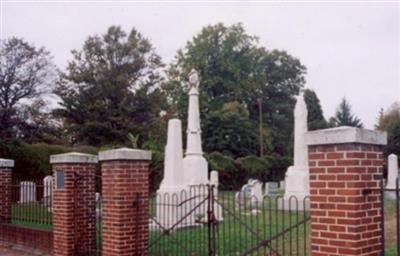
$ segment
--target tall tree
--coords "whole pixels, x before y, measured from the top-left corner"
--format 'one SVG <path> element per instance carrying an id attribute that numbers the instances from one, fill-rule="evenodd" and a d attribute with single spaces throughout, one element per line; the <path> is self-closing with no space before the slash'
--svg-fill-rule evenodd
<path id="1" fill-rule="evenodd" d="M 262 124 L 261 131 L 266 130 L 271 131 L 268 137 L 263 136 L 263 143 L 273 145 L 273 151 L 283 155 L 289 153 L 288 142 L 292 132 L 293 108 L 294 104 L 293 95 L 297 94 L 304 83 L 305 67 L 301 65 L 300 61 L 283 51 L 274 50 L 270 51 L 258 46 L 257 37 L 247 34 L 241 23 L 229 26 L 220 23 L 215 25 L 204 27 L 200 33 L 187 43 L 185 48 L 179 51 L 174 62 L 168 71 L 168 80 L 163 87 L 167 93 L 170 101 L 180 117 L 185 121 L 187 113 L 187 96 L 188 86 L 184 82 L 189 71 L 194 67 L 198 70 L 201 78 L 200 91 L 201 113 L 203 120 L 202 125 L 211 124 L 207 120 L 212 111 L 220 111 L 225 103 L 236 102 L 244 106 L 249 113 L 249 118 L 253 128 L 257 132 L 260 121 L 259 112 L 262 108 Z M 207 144 L 208 137 L 202 138 Z M 215 133 L 223 133 L 215 129 Z M 226 143 L 235 143 L 231 140 Z M 261 106 L 258 100 L 261 99 Z"/>
<path id="2" fill-rule="evenodd" d="M 13 37 L 8 39 L 0 41 L 0 139 L 10 139 L 24 134 L 24 130 L 26 119 L 20 118 L 22 113 L 26 108 L 29 103 L 32 99 L 38 99 L 51 88 L 55 77 L 55 67 L 51 59 L 50 53 L 43 48 L 38 48 L 20 38 Z"/>
<path id="3" fill-rule="evenodd" d="M 400 155 L 400 102 L 394 102 L 390 107 L 390 108 L 385 111 L 381 110 L 380 114 L 376 128 L 377 130 L 386 131 L 388 134 L 388 145 L 386 146 L 384 151 L 386 155 L 393 153 Z"/>
<path id="4" fill-rule="evenodd" d="M 350 126 L 362 128 L 364 126 L 363 125 L 360 119 L 352 113 L 351 107 L 350 103 L 345 99 L 347 98 L 343 98 L 339 106 L 333 119 L 331 120 L 333 121 L 335 126 Z"/>
<path id="5" fill-rule="evenodd" d="M 159 87 L 161 80 L 160 69 L 163 65 L 160 58 L 153 49 L 149 41 L 145 38 L 134 28 L 128 33 L 124 32 L 119 26 L 111 26 L 105 34 L 101 35 L 90 36 L 84 43 L 82 50 L 78 51 L 72 51 L 73 58 L 68 64 L 66 72 L 62 74 L 56 93 L 61 99 L 60 108 L 56 109 L 55 114 L 63 119 L 72 143 L 85 143 L 97 146 L 105 144 L 114 144 L 126 142 L 128 134 L 140 135 L 141 139 L 147 139 L 155 129 L 159 121 L 159 113 L 165 104 L 165 98 Z"/>
<path id="6" fill-rule="evenodd" d="M 211 111 L 208 115 L 204 122 L 204 128 L 202 132 L 204 138 L 206 138 L 203 143 L 205 151 L 209 152 L 216 151 L 220 152 L 226 155 L 235 156 L 244 156 L 257 154 L 259 141 L 258 140 L 257 130 L 254 123 L 249 118 L 249 114 L 246 108 L 241 104 L 237 102 L 229 102 L 224 104 L 221 110 Z"/>
<path id="7" fill-rule="evenodd" d="M 316 92 L 310 89 L 305 89 L 304 92 L 304 99 L 306 103 L 308 112 L 308 129 L 310 130 L 323 129 L 328 127 L 327 121 L 325 120 L 319 98 L 318 98 Z"/>

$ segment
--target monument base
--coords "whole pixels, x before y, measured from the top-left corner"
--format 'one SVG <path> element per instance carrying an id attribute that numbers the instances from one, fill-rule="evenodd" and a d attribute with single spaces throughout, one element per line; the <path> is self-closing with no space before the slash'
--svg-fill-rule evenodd
<path id="1" fill-rule="evenodd" d="M 301 211 L 310 209 L 309 208 L 309 167 L 304 167 L 292 166 L 288 168 L 286 173 L 285 184 L 285 193 L 283 199 L 278 201 L 278 208 L 282 210 Z"/>
<path id="2" fill-rule="evenodd" d="M 187 186 L 185 187 L 175 187 L 161 188 L 157 191 L 156 204 L 156 218 L 152 221 L 150 226 L 152 230 L 161 229 L 178 229 L 198 226 L 208 222 L 207 212 L 208 200 L 204 200 L 208 197 L 208 191 L 206 186 Z M 220 207 L 215 201 L 214 206 L 215 219 L 218 221 L 223 221 L 221 205 Z"/>

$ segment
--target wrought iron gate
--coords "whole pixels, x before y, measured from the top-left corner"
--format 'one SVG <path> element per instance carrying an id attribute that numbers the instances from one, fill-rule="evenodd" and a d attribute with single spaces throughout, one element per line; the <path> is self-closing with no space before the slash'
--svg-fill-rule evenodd
<path id="1" fill-rule="evenodd" d="M 218 192 L 212 185 L 192 187 L 189 191 L 185 190 L 178 193 L 167 193 L 159 194 L 150 199 L 150 220 L 149 255 L 310 255 L 310 250 L 309 233 L 310 233 L 308 212 L 305 210 L 308 204 L 308 198 L 301 201 L 292 196 L 285 206 L 282 195 L 266 196 L 260 199 L 231 191 Z"/>
<path id="2" fill-rule="evenodd" d="M 384 252 L 384 255 L 400 255 L 400 194 L 399 179 L 396 179 L 395 187 L 388 188 L 383 180 L 380 181 L 380 187 L 377 189 L 365 189 L 363 194 L 369 194 L 374 193 L 380 196 L 381 202 L 381 227 L 382 231 L 381 240 L 381 251 Z"/>

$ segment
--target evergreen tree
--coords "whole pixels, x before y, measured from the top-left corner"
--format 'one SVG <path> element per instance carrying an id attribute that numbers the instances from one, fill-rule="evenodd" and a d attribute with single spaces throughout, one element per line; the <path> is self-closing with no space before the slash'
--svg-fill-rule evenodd
<path id="1" fill-rule="evenodd" d="M 306 103 L 308 112 L 308 129 L 311 130 L 323 129 L 328 127 L 327 121 L 325 120 L 320 102 L 314 90 L 309 89 L 305 89 L 304 92 L 304 99 Z"/>
<path id="2" fill-rule="evenodd" d="M 62 118 L 72 143 L 84 143 L 96 146 L 108 144 L 126 143 L 128 134 L 140 135 L 141 139 L 148 139 L 155 130 L 158 132 L 160 110 L 165 106 L 165 98 L 158 86 L 162 80 L 159 71 L 163 65 L 160 58 L 154 51 L 149 41 L 133 28 L 127 35 L 119 26 L 113 26 L 108 29 L 107 33 L 101 36 L 91 36 L 85 41 L 81 51 L 72 51 L 73 58 L 68 64 L 66 72 L 62 74 L 56 93 L 61 99 L 61 107 L 55 110 L 55 115 Z"/>
<path id="3" fill-rule="evenodd" d="M 351 107 L 350 103 L 345 99 L 347 98 L 343 98 L 336 112 L 334 119 L 334 125 L 337 126 L 349 126 L 362 128 L 364 126 L 363 125 L 360 119 L 352 113 Z"/>

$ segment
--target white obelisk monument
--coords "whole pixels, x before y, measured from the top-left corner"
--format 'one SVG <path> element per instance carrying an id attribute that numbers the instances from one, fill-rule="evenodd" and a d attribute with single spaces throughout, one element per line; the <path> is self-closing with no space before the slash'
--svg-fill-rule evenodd
<path id="1" fill-rule="evenodd" d="M 156 212 L 157 216 L 157 221 L 163 228 L 171 228 L 181 218 L 179 206 L 182 200 L 181 196 L 181 192 L 185 189 L 183 175 L 183 154 L 181 121 L 178 119 L 171 119 L 168 123 L 168 129 L 167 144 L 165 148 L 164 171 L 164 176 L 156 196 L 157 204 Z"/>
<path id="2" fill-rule="evenodd" d="M 192 70 L 189 75 L 189 81 L 190 85 L 189 98 L 188 117 L 187 138 L 186 152 L 183 161 L 183 167 L 184 171 L 185 183 L 189 185 L 202 185 L 208 184 L 208 164 L 206 160 L 203 156 L 201 141 L 200 115 L 199 112 L 199 93 L 198 89 L 199 85 L 199 76 L 196 70 Z"/>
<path id="3" fill-rule="evenodd" d="M 161 182 L 159 191 L 166 192 L 175 192 L 177 193 L 184 189 L 183 168 L 183 155 L 182 138 L 182 134 L 181 121 L 178 119 L 171 119 L 168 123 L 168 127 L 167 144 L 165 149 L 164 170 L 164 176 L 162 182 Z"/>
<path id="4" fill-rule="evenodd" d="M 309 195 L 309 178 L 308 155 L 308 148 L 306 144 L 305 137 L 307 130 L 307 108 L 302 93 L 297 99 L 294 112 L 294 165 L 289 167 L 286 173 L 285 183 L 285 192 L 284 197 L 285 205 L 285 209 L 289 209 L 289 201 L 290 201 L 292 211 L 296 209 L 295 203 L 295 199 L 289 200 L 292 196 L 296 196 L 298 203 L 298 208 L 299 210 L 303 209 L 303 202 L 305 197 Z"/>

